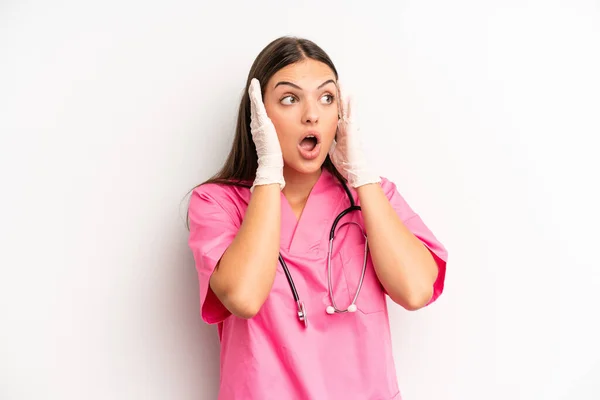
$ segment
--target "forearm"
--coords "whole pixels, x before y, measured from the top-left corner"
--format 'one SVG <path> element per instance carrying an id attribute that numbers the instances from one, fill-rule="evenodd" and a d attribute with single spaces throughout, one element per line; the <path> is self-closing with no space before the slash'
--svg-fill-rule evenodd
<path id="1" fill-rule="evenodd" d="M 257 313 L 269 294 L 274 280 L 277 266 L 280 243 L 280 206 L 281 198 L 279 184 L 255 186 L 243 221 L 235 238 L 223 255 L 211 278 L 211 288 L 226 308 L 234 314 L 248 319 Z"/>
<path id="2" fill-rule="evenodd" d="M 402 222 L 388 200 L 379 184 L 371 184 L 362 186 L 357 189 L 359 197 L 373 264 L 377 275 L 385 290 L 393 301 L 409 310 L 417 309 L 426 305 L 433 293 L 433 287 L 438 271 L 436 262 L 427 248 Z"/>

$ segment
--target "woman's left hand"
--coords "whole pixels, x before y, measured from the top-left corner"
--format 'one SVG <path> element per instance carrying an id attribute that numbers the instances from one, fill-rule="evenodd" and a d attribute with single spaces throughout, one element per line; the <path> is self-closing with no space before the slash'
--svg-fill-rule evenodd
<path id="1" fill-rule="evenodd" d="M 340 116 L 336 138 L 333 142 L 329 152 L 330 157 L 337 170 L 347 179 L 350 186 L 355 188 L 372 183 L 378 183 L 381 181 L 380 177 L 372 172 L 362 151 L 360 143 L 359 130 L 353 118 L 355 114 L 352 103 L 352 98 L 347 93 L 343 92 L 338 80 L 338 89 L 339 93 L 338 97 L 339 111 Z"/>

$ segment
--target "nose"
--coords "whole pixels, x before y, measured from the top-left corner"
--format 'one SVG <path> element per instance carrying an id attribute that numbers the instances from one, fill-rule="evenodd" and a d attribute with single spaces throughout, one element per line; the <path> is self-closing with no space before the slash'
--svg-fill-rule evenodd
<path id="1" fill-rule="evenodd" d="M 319 118 L 319 110 L 317 105 L 309 103 L 305 106 L 302 118 L 304 123 L 310 124 L 314 124 L 318 122 Z"/>

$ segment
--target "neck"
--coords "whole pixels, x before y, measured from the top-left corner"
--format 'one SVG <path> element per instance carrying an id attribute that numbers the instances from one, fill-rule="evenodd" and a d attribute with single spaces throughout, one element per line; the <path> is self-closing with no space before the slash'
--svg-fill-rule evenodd
<path id="1" fill-rule="evenodd" d="M 282 192 L 290 204 L 303 204 L 308 197 L 312 189 L 318 180 L 322 172 L 320 169 L 314 173 L 310 174 L 299 173 L 299 172 L 289 169 L 284 166 L 284 172 L 285 186 Z"/>

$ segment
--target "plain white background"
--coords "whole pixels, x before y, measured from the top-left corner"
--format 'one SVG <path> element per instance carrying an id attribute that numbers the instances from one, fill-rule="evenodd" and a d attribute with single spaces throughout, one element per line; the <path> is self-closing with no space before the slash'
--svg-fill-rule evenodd
<path id="1" fill-rule="evenodd" d="M 435 305 L 412 314 L 396 307 L 391 312 L 395 356 L 404 400 L 600 399 L 599 223 L 600 45 L 600 4 L 596 1 L 469 1 L 333 2 L 149 2 L 130 0 L 96 2 L 4 1 L 0 5 L 0 398 L 4 400 L 139 399 L 215 399 L 219 372 L 217 331 L 199 319 L 198 286 L 184 222 L 187 191 L 216 171 L 230 147 L 236 110 L 249 67 L 264 45 L 285 33 L 313 39 L 331 55 L 344 81 L 355 91 L 366 151 L 376 171 L 395 181 L 403 194 L 451 253 L 445 292 Z"/>

